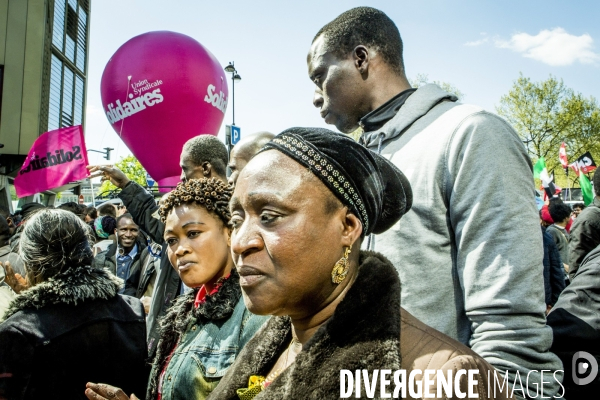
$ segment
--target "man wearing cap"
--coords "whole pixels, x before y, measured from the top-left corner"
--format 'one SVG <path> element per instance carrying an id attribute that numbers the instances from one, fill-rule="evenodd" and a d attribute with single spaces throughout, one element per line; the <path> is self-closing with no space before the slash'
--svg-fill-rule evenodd
<path id="1" fill-rule="evenodd" d="M 537 212 L 531 195 L 534 191 L 531 163 L 517 134 L 504 120 L 475 106 L 458 104 L 456 97 L 433 84 L 412 89 L 405 75 L 400 34 L 393 21 L 381 11 L 367 7 L 360 7 L 345 12 L 322 28 L 314 38 L 307 60 L 309 76 L 316 86 L 313 102 L 326 122 L 348 134 L 362 127 L 361 144 L 389 159 L 405 173 L 413 189 L 413 206 L 400 223 L 370 241 L 370 248 L 383 253 L 398 269 L 402 284 L 402 306 L 425 323 L 469 346 L 500 371 L 507 371 L 516 396 L 535 396 L 544 380 L 544 397 L 560 393 L 559 382 L 542 379 L 541 370 L 562 370 L 562 364 L 556 356 L 548 351 L 552 342 L 552 332 L 546 325 L 542 258 L 543 252 L 541 233 L 536 220 Z"/>

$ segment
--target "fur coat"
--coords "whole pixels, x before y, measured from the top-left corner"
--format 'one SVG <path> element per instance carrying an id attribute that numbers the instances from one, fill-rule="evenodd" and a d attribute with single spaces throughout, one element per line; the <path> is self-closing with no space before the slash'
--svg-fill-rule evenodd
<path id="1" fill-rule="evenodd" d="M 86 266 L 75 266 L 68 268 L 62 273 L 26 290 L 15 297 L 5 315 L 6 320 L 0 326 L 0 377 L 4 373 L 10 373 L 13 377 L 0 379 L 0 398 L 19 399 L 57 398 L 84 399 L 85 382 L 106 382 L 122 387 L 129 392 L 144 393 L 149 370 L 146 364 L 144 309 L 140 301 L 131 297 L 117 295 L 122 281 L 107 271 Z"/>
<path id="2" fill-rule="evenodd" d="M 496 398 L 501 399 L 510 398 L 502 394 L 488 397 L 485 378 L 487 371 L 494 371 L 492 367 L 464 345 L 425 325 L 400 308 L 400 282 L 394 266 L 379 253 L 361 251 L 359 272 L 355 281 L 331 317 L 304 346 L 294 363 L 285 370 L 263 391 L 256 396 L 253 400 L 280 399 L 307 399 L 324 400 L 340 398 L 340 370 L 397 370 L 403 368 L 407 370 L 407 377 L 413 369 L 479 369 L 481 385 L 476 389 L 480 399 Z M 238 400 L 236 389 L 247 388 L 250 375 L 266 376 L 279 356 L 287 347 L 291 339 L 291 320 L 287 317 L 273 317 L 250 341 L 208 400 Z M 379 398 L 379 389 L 374 398 Z M 429 392 L 437 393 L 433 387 Z"/>

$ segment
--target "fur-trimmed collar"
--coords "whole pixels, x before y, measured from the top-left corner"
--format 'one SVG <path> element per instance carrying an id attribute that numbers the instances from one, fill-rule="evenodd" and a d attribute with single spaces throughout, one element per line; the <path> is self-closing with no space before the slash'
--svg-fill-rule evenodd
<path id="1" fill-rule="evenodd" d="M 21 310 L 28 308 L 38 309 L 51 304 L 69 304 L 76 305 L 86 300 L 107 299 L 115 297 L 123 284 L 122 280 L 104 269 L 94 268 L 90 266 L 75 266 L 67 269 L 61 273 L 24 291 L 14 298 L 5 314 L 6 319 Z"/>
<path id="2" fill-rule="evenodd" d="M 195 289 L 191 292 L 176 299 L 165 316 L 160 322 L 161 330 L 156 355 L 152 363 L 153 367 L 148 388 L 147 398 L 155 399 L 159 376 L 167 359 L 181 336 L 193 322 L 201 323 L 228 318 L 231 316 L 241 296 L 241 289 L 239 283 L 239 276 L 234 267 L 229 277 L 223 280 L 222 284 L 216 293 L 212 295 L 207 294 L 203 303 L 194 309 L 194 304 L 199 288 Z"/>
<path id="3" fill-rule="evenodd" d="M 401 320 L 400 315 L 400 281 L 396 270 L 386 258 L 375 252 L 361 252 L 359 268 L 357 278 L 331 317 L 306 344 L 294 363 L 289 367 L 265 390 L 256 396 L 254 400 L 277 399 L 324 399 L 339 398 L 339 379 L 340 369 L 359 370 L 389 369 L 396 370 L 401 368 L 400 341 Z M 254 375 L 266 375 L 291 339 L 291 320 L 287 317 L 274 317 L 248 343 L 231 368 L 209 398 L 219 400 L 238 400 L 236 389 L 247 387 L 249 376 Z"/>

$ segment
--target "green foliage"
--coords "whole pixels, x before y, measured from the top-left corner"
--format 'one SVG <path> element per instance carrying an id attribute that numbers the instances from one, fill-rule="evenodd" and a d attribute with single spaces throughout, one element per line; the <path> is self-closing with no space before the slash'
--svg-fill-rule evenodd
<path id="1" fill-rule="evenodd" d="M 409 79 L 409 83 L 413 88 L 417 88 L 424 85 L 429 83 L 433 83 L 439 86 L 444 90 L 450 93 L 455 95 L 460 101 L 466 96 L 460 90 L 451 84 L 446 82 L 436 81 L 430 82 L 427 74 L 418 74 L 414 79 Z"/>
<path id="2" fill-rule="evenodd" d="M 567 145 L 567 153 L 570 163 L 585 152 L 590 151 L 595 160 L 600 161 L 600 141 L 596 138 L 600 137 L 600 108 L 595 98 L 591 97 L 587 98 L 564 85 L 563 81 L 551 76 L 547 80 L 540 82 L 534 82 L 520 74 L 519 78 L 515 81 L 509 93 L 501 97 L 500 105 L 496 107 L 498 113 L 506 119 L 515 129 L 525 145 L 530 156 L 534 162 L 541 157 L 545 158 L 548 171 L 555 174 L 555 181 L 559 186 L 566 187 L 572 185 L 575 175 L 572 170 L 568 182 L 559 160 L 558 155 L 561 143 L 565 141 Z"/>
<path id="3" fill-rule="evenodd" d="M 131 180 L 136 182 L 142 186 L 146 186 L 146 170 L 142 166 L 138 160 L 132 155 L 123 158 L 115 164 L 115 167 L 119 169 Z M 118 189 L 109 181 L 104 181 L 100 187 L 97 193 L 104 193 Z"/>

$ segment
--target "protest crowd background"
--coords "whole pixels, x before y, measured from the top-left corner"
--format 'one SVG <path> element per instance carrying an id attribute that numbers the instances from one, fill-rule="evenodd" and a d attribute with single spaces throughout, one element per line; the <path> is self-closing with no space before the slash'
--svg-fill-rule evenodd
<path id="1" fill-rule="evenodd" d="M 600 109 L 595 99 L 576 94 L 555 77 L 536 83 L 521 74 L 494 113 L 463 101 L 464 94 L 450 84 L 407 77 L 401 27 L 382 10 L 360 6 L 320 21 L 321 27 L 299 53 L 307 52 L 305 71 L 314 87 L 312 103 L 330 129 L 291 126 L 280 132 L 243 132 L 235 123 L 235 85 L 241 78 L 233 62 L 224 67 L 199 41 L 180 33 L 160 30 L 133 37 L 116 50 L 103 71 L 101 86 L 103 114 L 133 154 L 113 163 L 111 148 L 89 149 L 83 120 L 90 6 L 87 0 L 54 0 L 44 11 L 52 16 L 46 61 L 40 61 L 47 98 L 36 110 L 47 122 L 41 132 L 2 144 L 0 184 L 0 399 L 324 399 L 361 397 L 357 386 L 345 387 L 339 371 L 441 371 L 455 377 L 454 396 L 472 384 L 464 370 L 476 370 L 475 399 L 595 398 L 600 391 L 600 179 L 594 158 L 600 156 Z M 8 0 L 7 26 L 27 13 Z M 229 106 L 234 113 L 224 141 L 217 137 Z M 419 373 L 418 381 L 442 398 L 440 385 Z M 90 163 L 88 151 L 103 153 L 107 164 Z M 14 83 L 0 78 L 3 100 Z M 363 388 L 362 398 L 384 398 L 379 389 L 370 397 Z M 55 78 L 61 80 L 63 89 L 52 86 Z M 411 391 L 408 398 L 426 398 Z"/>

